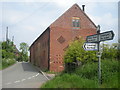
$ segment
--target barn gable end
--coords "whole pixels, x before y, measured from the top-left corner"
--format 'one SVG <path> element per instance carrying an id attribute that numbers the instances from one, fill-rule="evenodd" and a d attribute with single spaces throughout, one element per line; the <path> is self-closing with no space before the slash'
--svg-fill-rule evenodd
<path id="1" fill-rule="evenodd" d="M 67 48 L 71 42 L 77 38 L 82 37 L 84 39 L 86 39 L 86 36 L 94 34 L 96 34 L 96 26 L 92 21 L 85 13 L 86 12 L 82 11 L 80 7 L 76 4 L 75 4 L 70 8 L 55 21 L 49 26 L 49 30 L 45 30 L 44 33 L 41 34 L 40 37 L 37 38 L 31 46 L 30 51 L 30 62 L 34 64 L 44 70 L 48 69 L 48 70 L 56 72 L 59 72 L 64 70 L 64 62 L 63 57 L 64 59 L 64 53 Z"/>

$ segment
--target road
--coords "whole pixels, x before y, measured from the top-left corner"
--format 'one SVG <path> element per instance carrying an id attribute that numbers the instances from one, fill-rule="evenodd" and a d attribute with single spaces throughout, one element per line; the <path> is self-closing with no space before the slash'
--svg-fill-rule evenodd
<path id="1" fill-rule="evenodd" d="M 8 68 L 2 71 L 2 88 L 39 88 L 41 84 L 42 84 L 48 80 L 40 73 L 39 72 L 34 66 L 27 62 L 17 62 L 15 65 L 11 66 Z"/>

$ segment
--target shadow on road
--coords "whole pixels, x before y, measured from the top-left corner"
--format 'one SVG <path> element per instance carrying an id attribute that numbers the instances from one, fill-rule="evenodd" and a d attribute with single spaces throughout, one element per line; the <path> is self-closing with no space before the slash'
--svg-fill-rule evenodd
<path id="1" fill-rule="evenodd" d="M 22 66 L 24 71 L 37 72 L 39 71 L 32 65 L 28 62 L 22 62 Z"/>

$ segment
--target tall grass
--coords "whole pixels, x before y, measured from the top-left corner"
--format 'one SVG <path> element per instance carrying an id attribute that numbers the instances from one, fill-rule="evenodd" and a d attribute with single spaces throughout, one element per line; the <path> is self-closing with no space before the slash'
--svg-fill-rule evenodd
<path id="1" fill-rule="evenodd" d="M 118 71 L 119 73 L 118 65 L 118 61 L 116 60 L 112 60 L 108 59 L 110 60 L 102 60 L 101 65 L 102 71 L 101 69 L 102 75 L 101 73 L 102 77 L 102 83 L 101 87 L 113 88 L 117 88 L 118 86 Z M 87 64 L 82 66 L 81 68 L 77 68 L 75 72 L 75 73 L 83 78 L 91 79 L 96 81 L 97 79 L 98 81 L 98 63 L 87 63 Z"/>
<path id="2" fill-rule="evenodd" d="M 2 69 L 4 69 L 14 64 L 16 61 L 15 59 L 2 59 Z"/>
<path id="3" fill-rule="evenodd" d="M 106 88 L 118 88 L 118 70 L 119 72 L 118 65 L 118 61 L 114 60 L 102 60 L 101 64 L 102 72 L 102 85 L 99 86 L 98 83 L 98 63 L 92 63 L 94 62 L 89 63 L 91 62 L 84 64 L 82 67 L 78 67 L 74 72 L 70 74 L 66 73 L 61 74 L 61 75 L 56 77 L 52 80 L 51 80 L 44 84 L 43 85 L 41 88 L 99 88 L 97 87 Z"/>
<path id="4" fill-rule="evenodd" d="M 49 81 L 40 88 L 85 88 L 87 86 L 89 88 L 94 88 L 92 87 L 97 88 L 98 87 L 97 82 L 96 82 L 92 80 L 82 78 L 77 75 L 73 74 L 69 75 L 71 74 L 66 74 L 59 76 L 50 81 Z"/>

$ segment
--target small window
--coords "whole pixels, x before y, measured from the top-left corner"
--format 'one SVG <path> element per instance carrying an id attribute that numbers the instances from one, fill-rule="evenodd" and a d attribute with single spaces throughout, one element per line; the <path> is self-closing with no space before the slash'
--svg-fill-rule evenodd
<path id="1" fill-rule="evenodd" d="M 80 27 L 80 19 L 77 17 L 72 17 L 72 26 L 75 27 Z"/>

